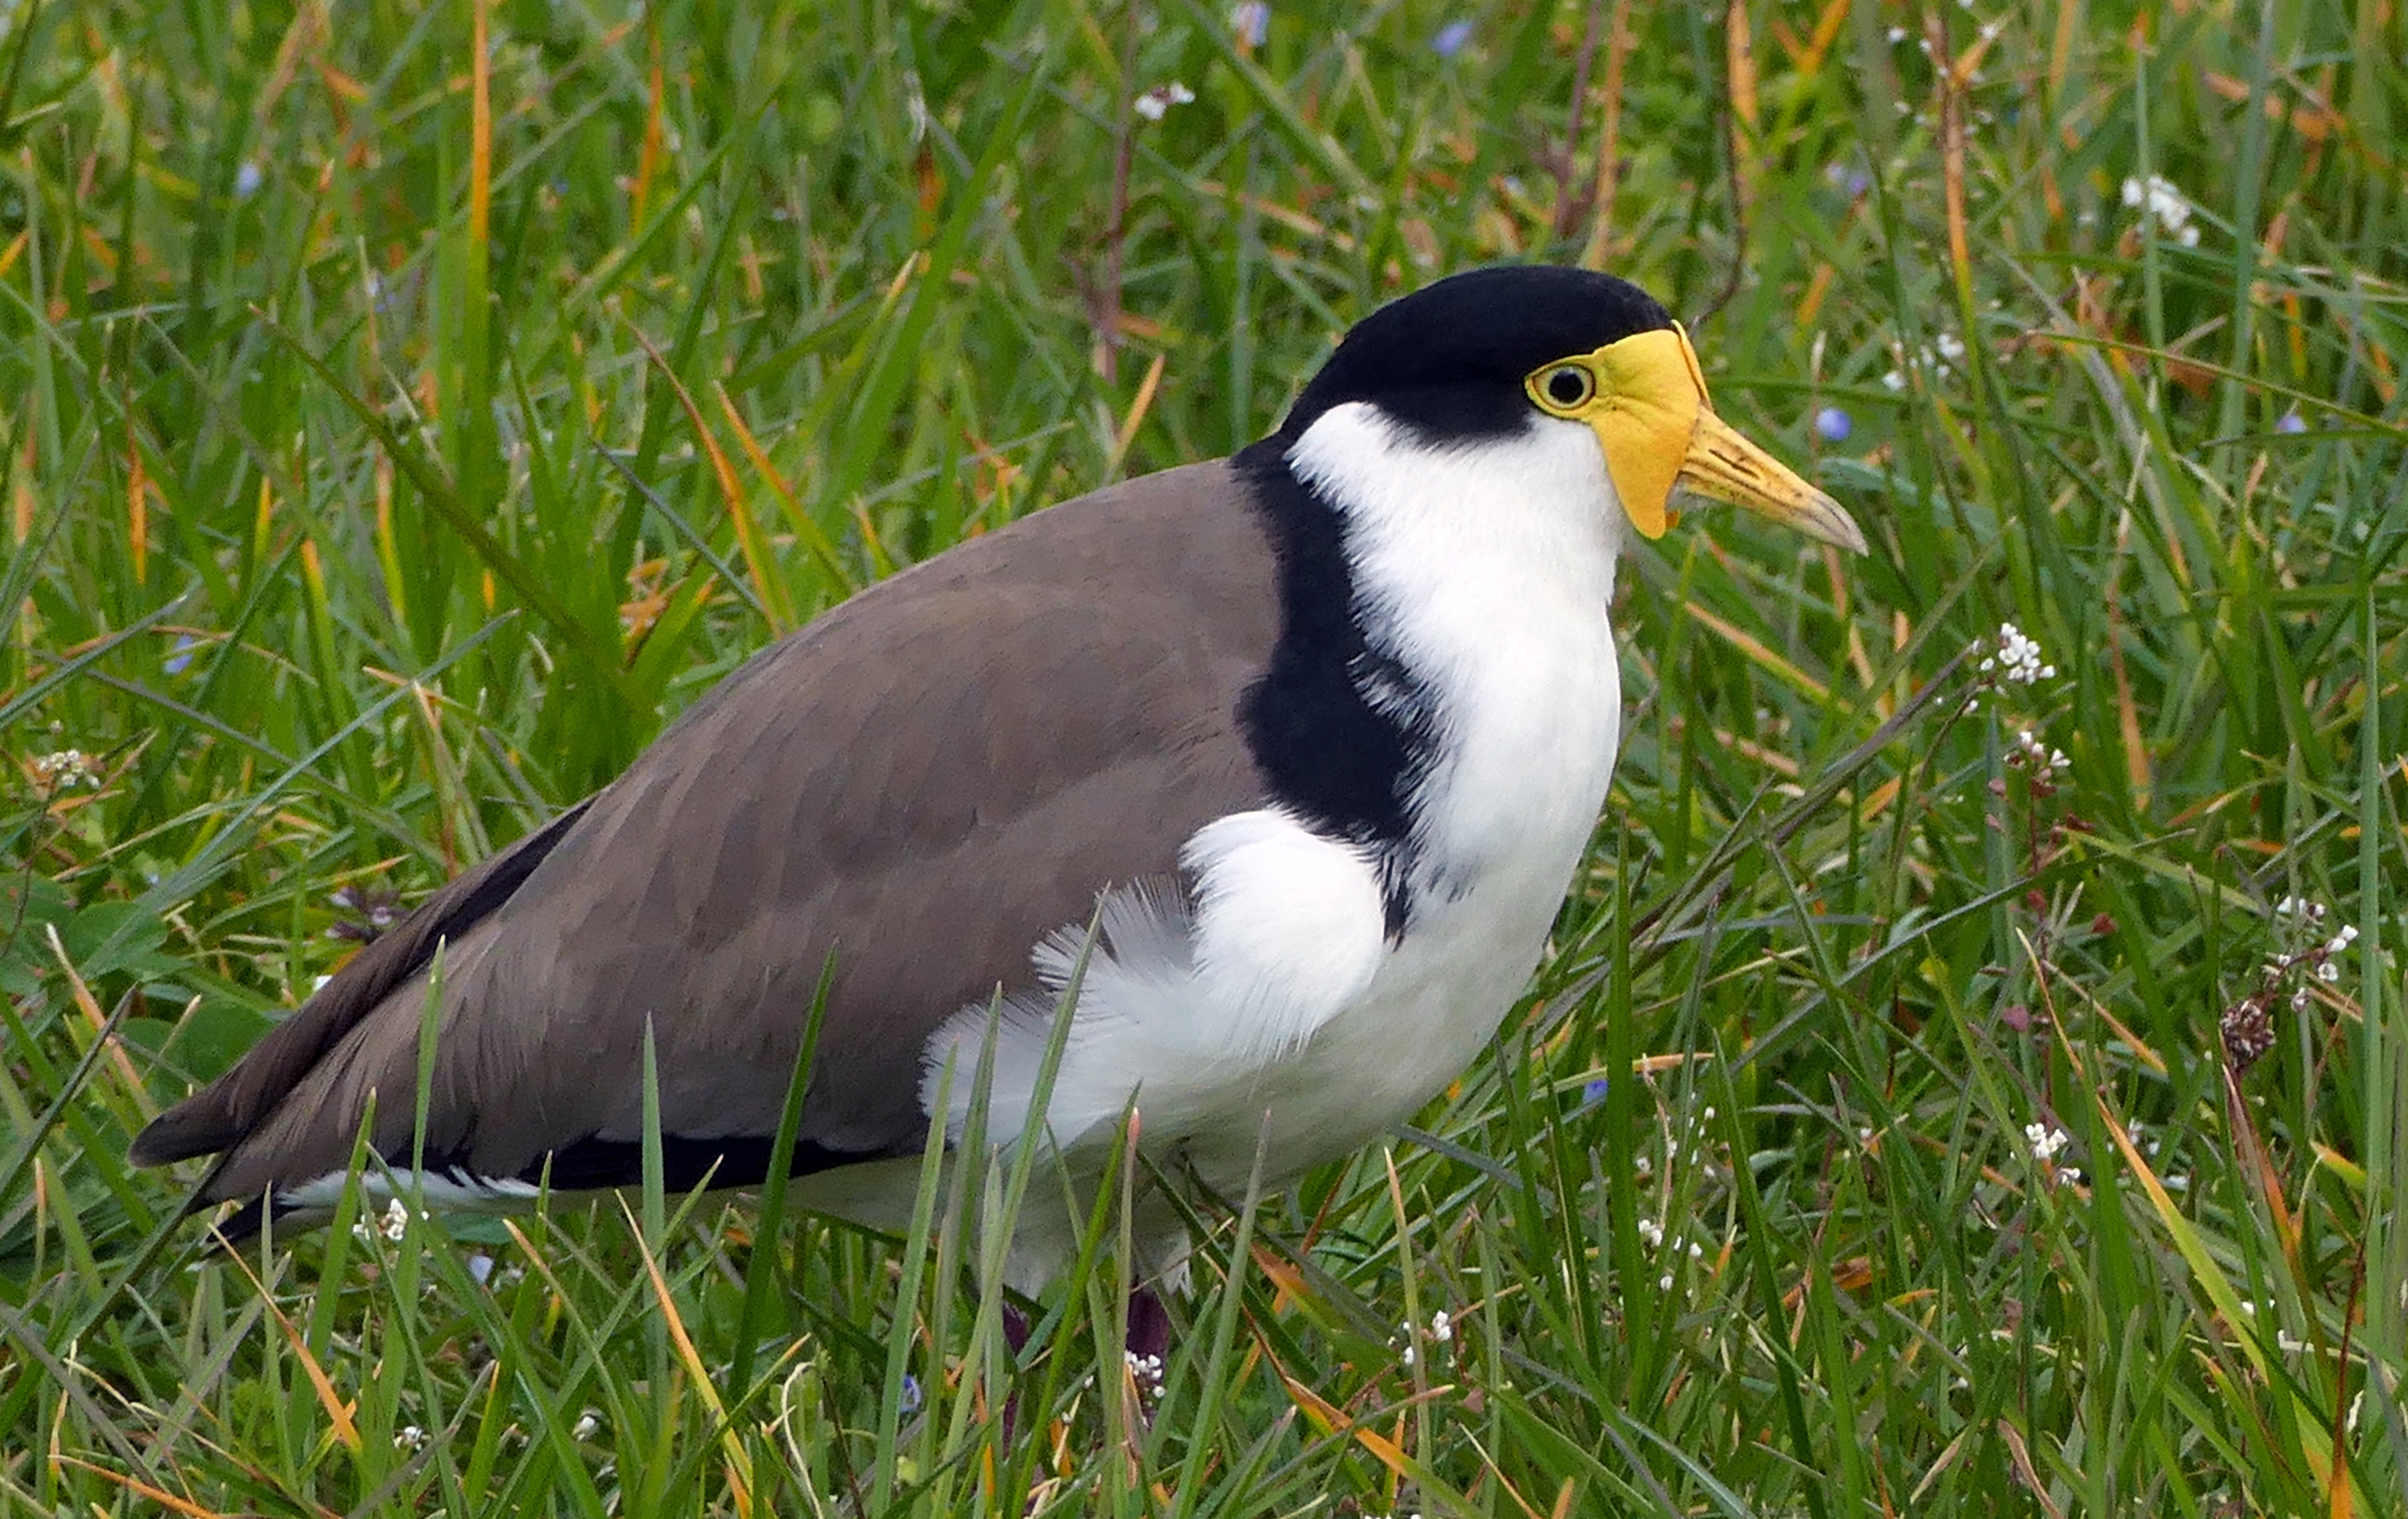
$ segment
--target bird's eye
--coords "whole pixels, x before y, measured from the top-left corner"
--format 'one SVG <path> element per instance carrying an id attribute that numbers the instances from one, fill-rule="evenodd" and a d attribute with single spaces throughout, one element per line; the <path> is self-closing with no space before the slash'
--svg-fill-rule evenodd
<path id="1" fill-rule="evenodd" d="M 1556 410 L 1569 411 L 1582 407 L 1593 398 L 1596 388 L 1595 378 L 1585 366 L 1567 363 L 1551 367 L 1541 374 L 1537 387 L 1543 401 Z"/>

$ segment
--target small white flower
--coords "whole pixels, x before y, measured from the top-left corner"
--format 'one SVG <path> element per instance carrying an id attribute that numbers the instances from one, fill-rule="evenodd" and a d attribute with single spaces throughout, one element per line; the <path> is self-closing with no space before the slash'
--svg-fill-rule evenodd
<path id="1" fill-rule="evenodd" d="M 1901 392 L 1906 386 L 1906 377 L 1900 369 L 1893 369 L 1884 374 L 1881 383 L 1885 389 L 1894 392 Z"/>
<path id="2" fill-rule="evenodd" d="M 2037 1160 L 2044 1162 L 2050 1161 L 2070 1143 L 2070 1136 L 2063 1131 L 2044 1122 L 2035 1121 L 2025 1126 L 2024 1133 L 2033 1157 Z"/>
<path id="3" fill-rule="evenodd" d="M 1967 350 L 1963 340 L 1956 335 L 1943 332 L 1936 340 L 1936 347 L 1941 357 L 1951 362 L 1961 360 Z"/>
<path id="4" fill-rule="evenodd" d="M 1173 80 L 1149 90 L 1139 95 L 1133 103 L 1133 108 L 1138 115 L 1150 122 L 1160 122 L 1172 107 L 1194 102 L 1196 97 L 1192 90 L 1182 81 Z"/>
<path id="5" fill-rule="evenodd" d="M 1431 1339 L 1440 1343 L 1451 1342 L 1454 1331 L 1453 1320 L 1445 1309 L 1434 1311 L 1427 1334 Z"/>
<path id="6" fill-rule="evenodd" d="M 572 1429 L 572 1439 L 580 1441 L 587 1441 L 595 1439 L 601 1429 L 601 1422 L 597 1410 L 589 1408 L 583 1410 Z"/>
<path id="7" fill-rule="evenodd" d="M 2161 1183 L 2169 1192 L 2185 1193 L 2190 1188 L 2190 1177 L 2186 1174 L 2176 1173 L 2166 1175 Z"/>
<path id="8" fill-rule="evenodd" d="M 35 786 L 47 797 L 80 785 L 96 790 L 102 784 L 101 772 L 91 758 L 79 749 L 66 748 L 36 758 L 32 762 Z"/>
<path id="9" fill-rule="evenodd" d="M 1670 1292 L 1675 1283 L 1672 1274 L 1667 1273 L 1659 1278 L 1658 1285 L 1659 1291 Z"/>
<path id="10" fill-rule="evenodd" d="M 2319 980 L 2329 984 L 2338 982 L 2341 978 L 2341 968 L 2329 960 L 2316 965 L 2315 974 Z"/>
<path id="11" fill-rule="evenodd" d="M 396 1431 L 393 1438 L 394 1446 L 397 1449 L 414 1453 L 423 1448 L 427 1439 L 426 1433 L 420 1425 L 408 1425 Z"/>
<path id="12" fill-rule="evenodd" d="M 2028 686 L 2056 675 L 2056 666 L 2044 663 L 2040 644 L 2011 622 L 2004 622 L 2000 627 L 1996 655 L 1998 672 L 2008 681 Z M 1993 667 L 1985 660 L 1981 668 L 1986 674 Z"/>
<path id="13" fill-rule="evenodd" d="M 1164 1368 L 1162 1357 L 1157 1354 L 1140 1355 L 1133 1352 L 1125 1351 L 1125 1363 L 1141 1396 L 1150 1401 L 1158 1401 L 1164 1393 Z"/>
<path id="14" fill-rule="evenodd" d="M 2153 223 L 2185 246 L 2197 246 L 2200 229 L 2189 222 L 2195 209 L 2180 189 L 2161 176 L 2153 174 L 2144 181 L 2128 177 L 2122 184 L 2122 197 L 2125 207 L 2141 210 L 2143 226 Z"/>
<path id="15" fill-rule="evenodd" d="M 399 1198 L 390 1200 L 381 1219 L 380 1231 L 389 1241 L 399 1242 L 405 1237 L 408 1222 L 408 1209 Z"/>

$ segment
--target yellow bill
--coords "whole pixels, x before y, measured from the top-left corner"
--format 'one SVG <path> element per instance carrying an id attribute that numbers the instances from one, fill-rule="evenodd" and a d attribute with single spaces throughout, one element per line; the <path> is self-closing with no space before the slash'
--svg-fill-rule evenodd
<path id="1" fill-rule="evenodd" d="M 1868 548 L 1861 531 L 1839 503 L 1726 424 L 1713 411 L 1692 346 L 1678 326 L 1628 337 L 1593 352 L 1554 362 L 1529 374 L 1525 386 L 1534 403 L 1552 414 L 1587 422 L 1597 432 L 1617 496 L 1635 528 L 1653 541 L 1669 526 L 1670 499 L 1677 490 L 1740 507 L 1834 545 L 1860 554 Z"/>

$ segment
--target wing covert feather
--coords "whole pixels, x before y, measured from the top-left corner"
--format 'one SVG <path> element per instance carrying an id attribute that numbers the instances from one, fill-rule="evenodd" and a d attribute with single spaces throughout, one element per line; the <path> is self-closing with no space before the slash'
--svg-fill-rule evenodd
<path id="1" fill-rule="evenodd" d="M 1052 929 L 1086 919 L 1103 888 L 1174 871 L 1182 840 L 1213 817 L 1263 804 L 1267 790 L 1239 730 L 1237 707 L 1280 635 L 1275 564 L 1264 527 L 1225 462 L 1149 475 L 1039 513 L 876 586 L 759 656 L 721 683 L 560 832 L 523 883 L 479 920 L 450 923 L 427 1152 L 482 1175 L 517 1176 L 551 1150 L 590 1136 L 628 1139 L 640 1134 L 640 1051 L 648 1017 L 659 1049 L 665 1129 L 696 1138 L 770 1133 L 827 954 L 837 965 L 801 1136 L 829 1150 L 880 1154 L 917 1149 L 925 1129 L 916 1091 L 926 1037 L 962 1005 L 1033 983 L 1029 949 Z M 224 1199 L 340 1169 L 371 1089 L 382 1089 L 373 1139 L 389 1157 L 408 1153 L 423 970 L 342 1028 L 243 1128 L 208 1189 Z M 336 997 L 366 953 L 320 994 Z M 257 1053 L 224 1078 L 241 1084 Z"/>

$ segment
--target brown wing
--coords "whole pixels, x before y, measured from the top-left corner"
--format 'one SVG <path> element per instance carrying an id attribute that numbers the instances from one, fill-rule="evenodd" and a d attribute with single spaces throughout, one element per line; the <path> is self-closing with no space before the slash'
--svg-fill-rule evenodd
<path id="1" fill-rule="evenodd" d="M 232 1071 L 145 1130 L 133 1153 L 144 1165 L 222 1150 L 209 1198 L 246 1198 L 342 1169 L 371 1091 L 380 1092 L 371 1142 L 393 1161 L 408 1156 L 429 954 L 445 940 L 426 1153 L 483 1177 L 533 1176 L 550 1155 L 575 1160 L 554 1182 L 602 1184 L 641 1135 L 641 1045 L 649 1018 L 658 1051 L 664 1133 L 697 1163 L 729 1157 L 720 1180 L 757 1179 L 826 956 L 837 965 L 801 1132 L 824 1163 L 917 1150 L 926 1127 L 916 1095 L 925 1039 L 958 1007 L 1032 982 L 1028 951 L 1050 930 L 1086 919 L 1103 888 L 1174 870 L 1179 844 L 1212 817 L 1261 804 L 1266 791 L 1236 726 L 1238 699 L 1262 669 L 1279 631 L 1275 565 L 1259 520 L 1227 466 L 1216 462 L 1150 476 L 1045 511 L 876 586 L 752 660 L 704 699 L 608 788 L 442 891 L 353 962 Z"/>

